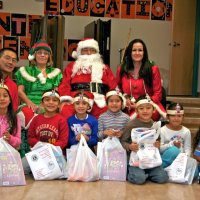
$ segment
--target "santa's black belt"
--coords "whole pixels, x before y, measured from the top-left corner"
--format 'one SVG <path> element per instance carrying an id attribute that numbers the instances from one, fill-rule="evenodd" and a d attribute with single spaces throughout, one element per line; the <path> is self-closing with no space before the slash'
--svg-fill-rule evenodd
<path id="1" fill-rule="evenodd" d="M 71 90 L 74 91 L 87 91 L 94 92 L 105 95 L 108 91 L 108 89 L 109 89 L 107 85 L 102 83 L 90 82 L 92 83 L 77 83 L 71 84 Z"/>

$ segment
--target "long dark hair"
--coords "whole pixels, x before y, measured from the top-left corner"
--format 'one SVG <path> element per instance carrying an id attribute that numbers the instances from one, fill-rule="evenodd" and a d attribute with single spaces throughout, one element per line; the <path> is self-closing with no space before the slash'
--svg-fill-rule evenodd
<path id="1" fill-rule="evenodd" d="M 121 85 L 121 81 L 123 76 L 125 75 L 130 76 L 129 73 L 130 71 L 134 69 L 134 67 L 132 57 L 132 52 L 133 44 L 137 43 L 141 43 L 143 45 L 143 49 L 144 53 L 142 61 L 142 65 L 139 72 L 139 78 L 143 78 L 145 83 L 148 87 L 152 87 L 152 79 L 153 81 L 152 74 L 152 69 L 153 63 L 149 61 L 147 48 L 143 40 L 139 39 L 135 39 L 131 41 L 125 51 L 125 52 L 121 66 L 120 75 L 120 88 L 122 88 Z"/>
<path id="2" fill-rule="evenodd" d="M 5 89 L 5 92 L 6 90 L 8 94 L 10 99 L 10 103 L 9 103 L 7 112 L 6 116 L 7 114 L 7 119 L 9 123 L 9 130 L 8 130 L 11 135 L 12 135 L 17 128 L 17 118 L 16 114 L 13 109 L 13 105 L 11 96 L 8 90 Z"/>

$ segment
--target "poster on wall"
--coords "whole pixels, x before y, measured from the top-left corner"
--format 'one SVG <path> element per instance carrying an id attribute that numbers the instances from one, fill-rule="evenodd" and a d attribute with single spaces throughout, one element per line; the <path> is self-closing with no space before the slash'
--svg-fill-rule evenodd
<path id="1" fill-rule="evenodd" d="M 32 24 L 41 20 L 42 16 L 40 15 L 28 15 L 27 18 L 27 35 L 25 36 L 30 37 L 31 37 L 32 25 Z"/>
<path id="2" fill-rule="evenodd" d="M 90 16 L 90 1 L 92 0 L 75 0 L 75 15 L 78 16 Z"/>
<path id="3" fill-rule="evenodd" d="M 74 0 L 60 0 L 60 15 L 74 15 Z"/>
<path id="4" fill-rule="evenodd" d="M 3 35 L 10 36 L 10 13 L 0 13 L 0 35 Z"/>
<path id="5" fill-rule="evenodd" d="M 20 59 L 28 59 L 29 52 L 30 46 L 30 38 L 28 37 L 20 37 Z"/>
<path id="6" fill-rule="evenodd" d="M 77 45 L 80 40 L 74 39 L 68 39 L 68 49 L 67 47 L 68 51 L 67 50 L 68 54 L 68 61 L 73 61 L 74 59 L 72 56 L 72 52 L 76 50 L 77 46 Z"/>
<path id="7" fill-rule="evenodd" d="M 172 12 L 173 4 L 173 0 L 166 0 L 166 19 L 167 21 L 171 21 L 172 19 Z"/>
<path id="8" fill-rule="evenodd" d="M 166 0 L 152 0 L 151 16 L 151 19 L 154 20 L 165 20 L 165 6 Z"/>
<path id="9" fill-rule="evenodd" d="M 136 5 L 135 7 L 136 0 L 122 0 L 121 9 L 121 18 L 127 18 L 134 19 L 135 17 L 135 9 Z"/>
<path id="10" fill-rule="evenodd" d="M 11 16 L 11 36 L 26 36 L 26 16 L 28 15 L 24 14 L 16 14 L 12 13 Z"/>
<path id="11" fill-rule="evenodd" d="M 105 9 L 105 17 L 115 18 L 119 18 L 120 16 L 120 0 L 106 0 Z"/>
<path id="12" fill-rule="evenodd" d="M 137 0 L 136 5 L 136 14 L 135 18 L 140 19 L 150 19 L 150 6 L 151 0 Z"/>
<path id="13" fill-rule="evenodd" d="M 45 0 L 44 3 L 44 14 L 53 15 L 58 15 L 59 13 L 59 2 L 61 1 L 57 0 Z"/>
<path id="14" fill-rule="evenodd" d="M 105 7 L 105 0 L 93 0 L 92 2 L 91 0 L 91 5 L 90 16 L 99 17 L 104 17 Z"/>
<path id="15" fill-rule="evenodd" d="M 3 48 L 11 48 L 15 50 L 18 56 L 19 56 L 18 51 L 19 47 L 18 49 L 19 45 L 19 41 L 18 43 L 19 40 L 17 36 L 3 36 Z"/>

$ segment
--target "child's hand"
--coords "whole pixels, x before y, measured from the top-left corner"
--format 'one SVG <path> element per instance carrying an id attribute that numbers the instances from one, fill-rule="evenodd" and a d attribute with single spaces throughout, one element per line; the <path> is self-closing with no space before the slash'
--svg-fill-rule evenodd
<path id="1" fill-rule="evenodd" d="M 139 149 L 139 145 L 137 143 L 133 142 L 129 145 L 129 149 L 132 151 L 137 152 Z"/>
<path id="2" fill-rule="evenodd" d="M 81 137 L 81 134 L 77 134 L 76 136 L 76 140 L 79 141 L 80 141 Z"/>
<path id="3" fill-rule="evenodd" d="M 89 139 L 89 137 L 84 133 L 81 134 L 84 136 L 84 137 L 87 142 Z"/>
<path id="4" fill-rule="evenodd" d="M 106 137 L 107 136 L 111 137 L 115 136 L 116 132 L 112 129 L 106 129 L 108 130 L 104 130 L 103 133 Z"/>
<path id="5" fill-rule="evenodd" d="M 156 141 L 154 144 L 155 147 L 159 149 L 160 147 L 160 141 Z"/>
<path id="6" fill-rule="evenodd" d="M 7 130 L 5 133 L 4 131 L 3 138 L 4 140 L 8 142 L 10 140 L 11 136 L 9 132 Z"/>
<path id="7" fill-rule="evenodd" d="M 119 138 L 120 137 L 121 137 L 123 132 L 119 130 L 114 130 L 115 134 L 115 136 Z"/>
<path id="8" fill-rule="evenodd" d="M 179 141 L 175 141 L 173 142 L 174 146 L 176 146 L 178 148 L 182 147 L 181 146 L 181 142 Z"/>

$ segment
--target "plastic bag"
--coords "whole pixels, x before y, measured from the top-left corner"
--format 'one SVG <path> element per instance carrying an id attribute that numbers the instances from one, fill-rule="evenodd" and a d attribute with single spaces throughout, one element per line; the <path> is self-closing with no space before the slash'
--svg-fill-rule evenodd
<path id="1" fill-rule="evenodd" d="M 107 137 L 101 144 L 99 141 L 97 151 L 97 155 L 99 163 L 100 177 L 100 179 L 105 180 L 111 180 L 126 181 L 127 163 L 127 158 L 126 151 L 122 146 L 118 138 L 114 137 Z"/>
<path id="2" fill-rule="evenodd" d="M 86 141 L 84 137 L 81 134 L 81 138 L 80 141 L 78 145 L 74 145 L 70 148 L 74 148 L 73 149 L 71 152 L 73 155 L 69 155 L 70 151 L 66 152 L 68 153 L 68 157 L 70 159 L 67 159 L 68 167 L 68 180 L 71 181 L 85 181 L 83 182 L 95 181 L 99 179 L 98 170 L 98 165 L 97 158 L 96 156 L 88 146 Z"/>
<path id="3" fill-rule="evenodd" d="M 22 185 L 26 185 L 25 177 L 19 152 L 15 149 L 2 138 L 0 138 L 0 186 L 11 186 Z"/>
<path id="4" fill-rule="evenodd" d="M 169 167 L 165 168 L 165 171 L 167 171 L 169 178 L 169 182 L 173 182 L 187 184 L 192 184 L 192 183 L 194 176 L 197 164 L 197 162 L 194 158 L 188 157 L 186 153 L 180 153 Z"/>
<path id="5" fill-rule="evenodd" d="M 26 154 L 25 155 L 30 167 L 33 174 L 35 180 L 50 180 L 59 178 L 63 176 L 63 172 L 60 167 L 57 161 L 52 148 L 53 145 L 52 145 L 48 143 L 44 143 L 38 142 L 32 149 L 32 151 Z"/>
<path id="6" fill-rule="evenodd" d="M 132 166 L 138 167 L 142 169 L 147 169 L 159 166 L 162 164 L 162 160 L 160 154 L 159 149 L 154 146 L 154 144 L 159 136 L 160 132 L 160 128 L 161 124 L 160 122 L 157 122 L 153 124 L 152 128 L 136 128 L 132 129 L 131 134 L 132 141 L 138 143 L 139 147 L 139 150 L 136 152 L 132 151 L 130 155 L 129 165 Z"/>

